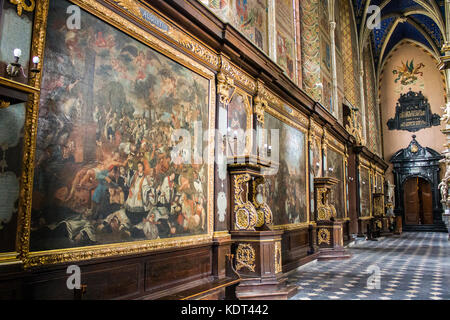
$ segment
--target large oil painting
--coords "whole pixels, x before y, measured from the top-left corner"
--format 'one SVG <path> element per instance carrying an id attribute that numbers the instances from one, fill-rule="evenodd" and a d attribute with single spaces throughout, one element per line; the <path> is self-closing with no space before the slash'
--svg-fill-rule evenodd
<path id="1" fill-rule="evenodd" d="M 21 173 L 21 161 L 23 146 L 23 133 L 25 118 L 25 112 L 26 108 L 25 104 L 16 104 L 4 109 L 0 109 L 0 253 L 15 251 L 15 247 L 17 226 L 17 216 L 19 204 L 20 185 L 19 181 Z"/>
<path id="2" fill-rule="evenodd" d="M 269 143 L 273 146 L 273 152 L 279 151 L 279 166 L 278 171 L 266 177 L 266 189 L 267 203 L 273 212 L 274 224 L 279 226 L 283 225 L 304 223 L 308 221 L 307 214 L 307 172 L 306 163 L 307 159 L 306 138 L 303 132 L 283 122 L 278 118 L 268 113 L 265 113 L 265 128 L 269 133 L 273 130 L 278 130 L 279 141 L 270 141 L 275 139 L 269 139 Z M 268 134 L 269 136 L 273 137 L 277 135 Z M 275 145 L 278 144 L 278 149 Z"/>
<path id="3" fill-rule="evenodd" d="M 371 189 L 370 174 L 369 170 L 365 167 L 361 167 L 359 172 L 360 178 L 360 209 L 361 215 L 362 217 L 366 217 L 370 216 L 370 209 L 371 193 Z"/>
<path id="4" fill-rule="evenodd" d="M 335 178 L 339 180 L 339 183 L 333 187 L 333 191 L 331 197 L 330 202 L 335 205 L 337 216 L 339 218 L 345 218 L 345 191 L 344 187 L 345 179 L 344 162 L 343 155 L 331 148 L 327 148 L 327 159 L 328 175 Z"/>
<path id="5" fill-rule="evenodd" d="M 210 81 L 86 12 L 81 12 L 82 29 L 70 31 L 66 25 L 66 9 L 71 3 L 59 0 L 50 1 L 50 5 L 38 129 L 33 197 L 30 246 L 32 251 L 77 247 L 144 240 L 153 240 L 208 233 L 208 166 L 206 161 L 193 161 L 188 149 L 180 150 L 177 146 L 188 137 L 179 138 L 175 133 L 179 130 L 191 134 L 193 148 L 202 153 L 206 146 L 202 138 L 209 125 L 209 95 Z"/>

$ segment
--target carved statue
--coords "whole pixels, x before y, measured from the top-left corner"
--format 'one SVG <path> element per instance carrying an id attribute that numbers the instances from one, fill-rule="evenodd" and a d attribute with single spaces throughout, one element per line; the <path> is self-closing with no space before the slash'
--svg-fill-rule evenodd
<path id="1" fill-rule="evenodd" d="M 450 102 L 448 102 L 445 107 L 441 107 L 442 110 L 444 110 L 444 113 L 440 119 L 440 120 L 446 124 L 449 124 L 450 118 Z"/>
<path id="2" fill-rule="evenodd" d="M 441 198 L 443 203 L 450 204 L 450 198 L 448 194 L 448 186 L 450 179 L 450 153 L 446 153 L 444 159 L 440 160 L 441 163 L 445 163 L 446 165 L 446 170 L 445 175 L 438 187 L 439 187 L 441 194 Z"/>

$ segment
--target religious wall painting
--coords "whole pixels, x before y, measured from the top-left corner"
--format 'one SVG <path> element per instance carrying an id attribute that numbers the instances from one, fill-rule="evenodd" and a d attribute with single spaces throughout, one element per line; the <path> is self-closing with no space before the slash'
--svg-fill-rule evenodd
<path id="1" fill-rule="evenodd" d="M 267 0 L 231 0 L 230 17 L 230 22 L 236 29 L 242 33 L 263 52 L 268 53 L 268 4 Z"/>
<path id="2" fill-rule="evenodd" d="M 338 179 L 340 182 L 333 187 L 330 202 L 334 204 L 336 209 L 337 217 L 340 218 L 346 218 L 345 189 L 345 177 L 344 156 L 342 153 L 333 148 L 329 146 L 327 149 L 327 170 L 326 175 Z"/>
<path id="3" fill-rule="evenodd" d="M 333 113 L 332 96 L 332 89 L 330 80 L 324 75 L 323 74 L 322 79 L 323 90 L 322 105 L 331 113 Z"/>
<path id="4" fill-rule="evenodd" d="M 231 95 L 229 104 L 228 105 L 228 125 L 229 135 L 231 135 L 228 140 L 228 146 L 227 146 L 229 153 L 234 156 L 238 156 L 247 155 L 251 147 L 251 138 L 252 120 L 251 97 L 236 87 Z"/>
<path id="5" fill-rule="evenodd" d="M 308 202 L 307 193 L 307 170 L 306 135 L 303 131 L 284 122 L 274 115 L 266 112 L 264 129 L 269 131 L 274 130 L 278 130 L 279 144 L 279 168 L 271 174 L 266 175 L 266 187 L 267 203 L 273 212 L 274 222 L 274 226 L 282 226 L 306 223 L 308 221 L 307 212 L 307 206 Z M 272 146 L 275 141 L 271 141 Z M 274 146 L 274 150 L 278 149 Z"/>
<path id="6" fill-rule="evenodd" d="M 295 69 L 295 41 L 294 18 L 294 7 L 291 0 L 281 0 L 275 2 L 276 16 L 276 26 L 277 62 L 283 69 L 291 80 L 295 81 L 296 72 Z"/>
<path id="7" fill-rule="evenodd" d="M 229 11 L 230 7 L 229 4 L 230 0 L 199 0 L 220 18 L 224 20 L 225 21 L 227 21 Z"/>
<path id="8" fill-rule="evenodd" d="M 321 39 L 321 51 L 322 61 L 322 65 L 326 67 L 326 71 L 331 72 L 331 49 L 329 41 L 322 34 Z"/>
<path id="9" fill-rule="evenodd" d="M 371 189 L 370 172 L 369 168 L 366 167 L 361 165 L 360 168 L 359 172 L 360 198 L 360 208 L 361 216 L 363 217 L 367 217 L 371 215 L 370 208 L 371 210 L 371 203 L 370 205 L 371 197 Z"/>
<path id="10" fill-rule="evenodd" d="M 23 143 L 23 133 L 25 118 L 25 104 L 16 104 L 4 109 L 0 109 L 0 205 L 0 261 L 1 259 L 1 253 L 14 252 L 15 248 L 17 225 L 17 216 L 19 203 L 20 183 Z"/>
<path id="11" fill-rule="evenodd" d="M 166 57 L 86 12 L 81 10 L 81 18 L 87 27 L 79 30 L 67 30 L 65 15 L 69 1 L 50 1 L 47 36 L 38 125 L 31 220 L 30 250 L 38 251 L 149 240 L 160 241 L 209 233 L 211 166 L 203 160 L 205 145 L 203 135 L 213 120 L 209 106 L 210 102 L 211 80 Z M 180 143 L 190 143 L 192 148 L 180 148 Z M 190 134 L 190 138 L 176 132 Z"/>

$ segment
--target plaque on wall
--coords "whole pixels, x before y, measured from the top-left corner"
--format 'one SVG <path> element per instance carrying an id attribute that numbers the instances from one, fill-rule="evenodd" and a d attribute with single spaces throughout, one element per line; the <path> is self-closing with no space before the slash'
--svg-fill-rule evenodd
<path id="1" fill-rule="evenodd" d="M 440 125 L 440 116 L 431 112 L 430 105 L 427 98 L 423 96 L 422 92 L 414 92 L 410 90 L 407 94 L 401 94 L 396 107 L 396 113 L 394 118 L 390 119 L 387 123 L 389 130 L 406 130 L 412 132 L 418 131 L 422 129 Z"/>

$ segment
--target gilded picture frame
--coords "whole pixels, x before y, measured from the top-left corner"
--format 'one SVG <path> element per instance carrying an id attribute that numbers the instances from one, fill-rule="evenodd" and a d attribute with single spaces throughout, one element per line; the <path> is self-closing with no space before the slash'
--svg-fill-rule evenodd
<path id="1" fill-rule="evenodd" d="M 359 178 L 359 182 L 358 182 L 360 186 L 359 190 L 360 194 L 360 198 L 361 200 L 363 189 L 362 191 L 361 183 L 362 185 L 361 174 L 362 170 L 365 170 L 368 174 L 368 180 L 369 184 L 368 188 L 369 192 L 369 197 L 368 201 L 369 207 L 369 215 L 363 216 L 361 210 L 362 212 L 362 205 L 360 202 L 360 214 L 359 219 L 364 220 L 370 219 L 373 217 L 372 206 L 372 200 L 373 196 L 372 196 L 373 174 L 373 170 L 372 170 L 370 162 L 369 162 L 365 159 L 359 155 L 359 163 L 358 167 L 359 175 L 358 173 Z"/>
<path id="2" fill-rule="evenodd" d="M 342 188 L 344 199 L 343 198 L 344 210 L 344 217 L 339 219 L 344 221 L 350 219 L 348 215 L 348 196 L 347 192 L 348 188 L 347 177 L 348 159 L 348 155 L 345 151 L 345 146 L 339 142 L 332 136 L 328 136 L 326 143 L 326 149 L 330 149 L 342 156 L 342 165 L 343 173 L 342 171 L 343 178 L 339 179 L 342 184 Z M 328 166 L 329 157 L 328 156 L 328 151 L 327 154 L 326 161 L 324 161 L 325 172 L 328 172 L 329 167 Z"/>
<path id="3" fill-rule="evenodd" d="M 265 110 L 268 114 L 276 118 L 285 124 L 303 133 L 304 137 L 305 163 L 305 188 L 306 192 L 305 197 L 306 197 L 305 202 L 306 215 L 307 221 L 293 224 L 274 225 L 273 230 L 293 230 L 307 228 L 311 223 L 310 191 L 310 187 L 309 183 L 310 179 L 309 174 L 310 171 L 309 160 L 308 136 L 309 132 L 308 128 L 309 120 L 307 117 L 282 101 L 284 108 L 277 108 L 272 105 L 272 103 L 269 103 Z M 266 122 L 263 127 L 265 130 L 266 126 Z"/>
<path id="4" fill-rule="evenodd" d="M 251 157 L 253 149 L 254 134 L 253 107 L 252 109 L 253 100 L 252 96 L 244 90 L 237 86 L 234 86 L 227 105 L 227 125 L 230 126 L 230 104 L 232 104 L 234 100 L 237 96 L 241 96 L 243 99 L 244 109 L 246 114 L 245 119 L 245 128 L 239 128 L 244 131 L 245 137 L 245 145 L 242 153 L 234 154 L 234 149 L 230 150 L 228 158 L 232 160 L 236 158 L 240 159 L 242 158 Z M 233 142 L 230 141 L 229 147 L 233 146 Z M 229 140 L 232 140 L 232 137 L 229 137 Z M 229 133 L 233 135 L 233 132 Z"/>
<path id="5" fill-rule="evenodd" d="M 162 249 L 207 243 L 211 241 L 213 236 L 214 204 L 214 147 L 208 143 L 207 166 L 207 197 L 206 201 L 207 215 L 207 230 L 205 234 L 182 237 L 96 245 L 85 247 L 30 252 L 30 228 L 34 171 L 40 92 L 31 95 L 27 107 L 25 125 L 23 163 L 19 204 L 17 239 L 17 260 L 22 261 L 25 268 L 43 265 L 127 255 L 149 252 Z M 94 0 L 67 0 L 71 3 L 78 6 L 98 19 L 115 28 L 148 47 L 169 58 L 209 81 L 208 116 L 209 141 L 214 141 L 216 97 L 215 92 L 215 73 L 189 56 L 180 48 L 175 49 L 146 30 L 133 23 L 135 19 L 131 13 L 124 10 L 125 17 Z M 35 20 L 33 30 L 32 55 L 41 56 L 41 65 L 45 63 L 44 51 L 46 38 L 47 20 L 49 9 L 49 0 L 43 0 L 36 3 Z M 41 73 L 38 77 L 30 80 L 30 85 L 36 88 L 40 88 L 42 77 Z M 148 29 L 154 28 L 149 24 Z"/>

